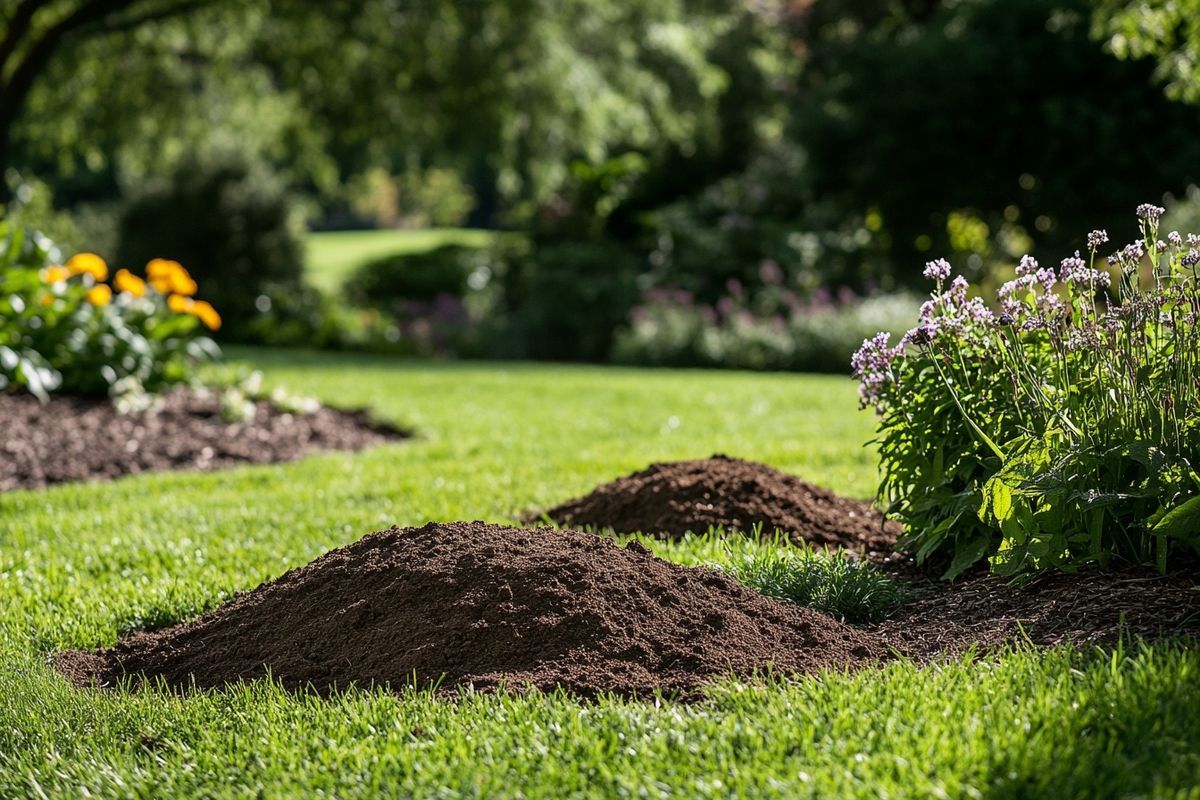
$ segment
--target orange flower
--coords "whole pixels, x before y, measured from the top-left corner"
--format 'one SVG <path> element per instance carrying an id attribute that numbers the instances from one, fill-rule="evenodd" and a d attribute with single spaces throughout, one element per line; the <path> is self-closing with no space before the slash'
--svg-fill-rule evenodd
<path id="1" fill-rule="evenodd" d="M 90 253 L 78 253 L 67 262 L 66 268 L 71 275 L 89 274 L 97 281 L 104 281 L 108 276 L 108 267 L 104 260 L 96 254 Z"/>
<path id="2" fill-rule="evenodd" d="M 190 313 L 195 302 L 191 298 L 175 294 L 170 294 L 167 299 L 167 303 L 170 310 L 176 313 Z"/>
<path id="3" fill-rule="evenodd" d="M 196 283 L 185 268 L 176 261 L 164 259 L 154 259 L 147 264 L 146 272 L 150 283 L 157 291 L 166 294 L 178 294 L 186 296 L 194 295 L 197 289 Z"/>
<path id="4" fill-rule="evenodd" d="M 195 294 L 198 288 L 196 283 L 187 271 L 181 266 L 169 276 L 169 281 L 172 293 L 188 296 L 191 296 Z"/>
<path id="5" fill-rule="evenodd" d="M 112 297 L 112 290 L 108 285 L 100 284 L 93 287 L 87 292 L 86 297 L 87 302 L 97 307 L 102 307 L 108 305 Z"/>
<path id="6" fill-rule="evenodd" d="M 119 291 L 128 293 L 136 297 L 142 297 L 145 293 L 147 286 L 146 282 L 126 269 L 122 269 L 117 271 L 113 281 L 114 287 Z"/>
<path id="7" fill-rule="evenodd" d="M 45 283 L 54 284 L 62 282 L 67 280 L 70 274 L 67 269 L 61 266 L 48 266 L 41 271 L 40 276 Z"/>
<path id="8" fill-rule="evenodd" d="M 206 301 L 197 301 L 193 303 L 189 313 L 195 316 L 207 327 L 212 331 L 216 331 L 220 329 L 222 322 L 221 318 L 211 304 Z"/>

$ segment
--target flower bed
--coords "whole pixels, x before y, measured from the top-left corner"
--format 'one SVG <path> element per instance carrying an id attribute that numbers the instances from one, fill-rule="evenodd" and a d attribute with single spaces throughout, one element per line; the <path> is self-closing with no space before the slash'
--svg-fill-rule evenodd
<path id="1" fill-rule="evenodd" d="M 1098 254 L 1109 238 L 1103 230 L 1088 235 L 1086 258 L 1077 252 L 1052 270 L 1025 256 L 1014 279 L 1000 287 L 994 307 L 987 305 L 944 260 L 929 263 L 925 273 L 938 287 L 922 308 L 918 324 L 893 347 L 884 333 L 865 342 L 853 360 L 863 402 L 880 414 L 878 441 L 884 477 L 880 494 L 908 531 L 901 542 L 921 560 L 941 560 L 950 576 L 985 558 L 998 573 L 1115 562 L 1153 563 L 1164 571 L 1170 559 L 1200 549 L 1200 478 L 1193 460 L 1200 449 L 1200 342 L 1198 336 L 1200 237 L 1172 232 L 1159 239 L 1160 207 L 1138 207 L 1143 237 L 1103 259 Z"/>

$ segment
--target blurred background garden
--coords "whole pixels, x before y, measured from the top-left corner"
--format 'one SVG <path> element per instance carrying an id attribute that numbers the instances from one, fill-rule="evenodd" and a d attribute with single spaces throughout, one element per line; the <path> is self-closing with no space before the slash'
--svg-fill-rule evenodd
<path id="1" fill-rule="evenodd" d="M 1066 0 L 133 0 L 4 0 L 0 5 L 0 198 L 8 224 L 41 231 L 60 253 L 95 252 L 116 270 L 163 257 L 184 264 L 223 321 L 218 341 L 454 358 L 500 358 L 842 372 L 860 341 L 880 330 L 903 331 L 915 316 L 923 262 L 942 256 L 983 287 L 1003 283 L 1026 252 L 1054 261 L 1097 227 L 1123 242 L 1138 233 L 1131 210 L 1143 201 L 1162 202 L 1177 226 L 1200 218 L 1200 152 L 1195 3 Z"/>

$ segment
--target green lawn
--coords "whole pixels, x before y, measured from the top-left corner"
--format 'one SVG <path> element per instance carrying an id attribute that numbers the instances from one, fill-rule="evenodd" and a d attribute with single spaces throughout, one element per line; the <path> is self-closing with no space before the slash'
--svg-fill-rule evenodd
<path id="1" fill-rule="evenodd" d="M 316 287 L 332 292 L 338 290 L 347 276 L 356 268 L 367 261 L 390 255 L 424 252 L 446 244 L 462 244 L 476 247 L 486 245 L 493 235 L 490 231 L 452 228 L 437 228 L 418 230 L 388 230 L 342 231 L 311 233 L 306 240 L 306 273 L 309 280 Z"/>
<path id="2" fill-rule="evenodd" d="M 0 495 L 0 797 L 663 797 L 667 796 L 866 797 L 1014 797 L 1193 796 L 1200 771 L 1200 654 L 1168 645 L 1109 653 L 1061 650 L 921 667 L 900 661 L 885 668 L 752 687 L 725 680 L 700 704 L 605 701 L 583 706 L 563 696 L 473 697 L 450 704 L 426 694 L 348 694 L 328 700 L 288 695 L 261 683 L 184 699 L 150 691 L 130 695 L 74 690 L 45 666 L 48 652 L 111 643 L 128 628 L 180 619 L 375 529 L 436 519 L 511 520 L 520 509 L 560 500 L 654 460 L 729 453 L 763 460 L 847 493 L 867 497 L 875 483 L 868 416 L 856 412 L 854 386 L 844 378 L 550 366 L 405 363 L 377 358 L 244 351 L 274 382 L 344 405 L 369 405 L 383 418 L 416 428 L 418 439 L 355 455 L 328 454 L 293 464 L 205 474 L 171 474 Z M 713 541 L 655 548 L 682 562 L 721 557 Z"/>

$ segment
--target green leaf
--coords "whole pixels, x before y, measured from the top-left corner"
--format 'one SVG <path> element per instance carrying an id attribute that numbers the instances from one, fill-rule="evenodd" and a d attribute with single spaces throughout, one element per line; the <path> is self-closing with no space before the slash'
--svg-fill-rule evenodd
<path id="1" fill-rule="evenodd" d="M 1196 534 L 1200 529 L 1200 496 L 1196 496 L 1177 506 L 1162 516 L 1152 530 L 1155 535 L 1185 538 Z"/>

